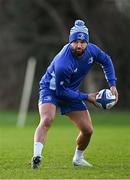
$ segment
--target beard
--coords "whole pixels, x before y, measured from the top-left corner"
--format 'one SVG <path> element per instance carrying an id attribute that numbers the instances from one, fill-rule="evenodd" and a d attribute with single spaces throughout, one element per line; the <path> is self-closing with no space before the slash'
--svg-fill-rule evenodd
<path id="1" fill-rule="evenodd" d="M 72 49 L 73 54 L 78 57 L 82 56 L 84 54 L 85 50 L 86 49 L 77 48 L 76 49 Z"/>

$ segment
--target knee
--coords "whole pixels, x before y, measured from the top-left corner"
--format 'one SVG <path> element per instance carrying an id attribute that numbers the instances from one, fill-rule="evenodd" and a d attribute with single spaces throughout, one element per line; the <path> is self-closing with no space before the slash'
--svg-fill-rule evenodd
<path id="1" fill-rule="evenodd" d="M 88 127 L 85 129 L 84 130 L 82 133 L 86 136 L 92 136 L 93 132 L 93 127 Z"/>
<path id="2" fill-rule="evenodd" d="M 53 121 L 53 118 L 48 116 L 44 116 L 42 119 L 41 117 L 40 126 L 43 128 L 49 129 L 50 128 Z"/>
<path id="3" fill-rule="evenodd" d="M 91 136 L 93 133 L 93 127 L 91 127 L 87 129 L 87 133 Z"/>

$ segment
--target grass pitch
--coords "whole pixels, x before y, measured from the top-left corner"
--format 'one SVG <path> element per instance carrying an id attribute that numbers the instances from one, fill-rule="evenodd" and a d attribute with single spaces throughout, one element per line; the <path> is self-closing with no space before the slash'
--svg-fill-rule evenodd
<path id="1" fill-rule="evenodd" d="M 39 169 L 33 171 L 30 167 L 30 160 L 32 156 L 33 152 L 33 137 L 35 129 L 38 123 L 39 118 L 37 113 L 29 113 L 26 126 L 20 129 L 15 126 L 17 117 L 17 114 L 12 112 L 1 112 L 0 115 L 0 179 L 66 179 L 91 179 L 89 178 L 98 179 L 111 179 L 115 178 L 120 179 L 130 178 L 130 113 L 124 112 L 118 112 L 108 111 L 106 112 L 98 111 L 98 113 L 90 112 L 92 117 L 94 128 L 94 133 L 91 140 L 90 144 L 85 154 L 85 158 L 95 166 L 93 168 L 79 167 L 74 168 L 71 163 L 74 151 L 75 151 L 75 141 L 78 131 L 74 125 L 70 122 L 68 118 L 58 115 L 56 117 L 53 125 L 49 131 L 47 141 L 43 153 L 44 159 Z"/>

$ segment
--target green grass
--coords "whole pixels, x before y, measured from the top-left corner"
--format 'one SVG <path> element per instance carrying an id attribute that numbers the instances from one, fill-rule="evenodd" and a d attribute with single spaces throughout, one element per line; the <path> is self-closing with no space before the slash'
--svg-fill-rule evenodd
<path id="1" fill-rule="evenodd" d="M 92 168 L 74 168 L 71 163 L 73 155 L 75 148 L 75 141 L 78 131 L 70 121 L 66 117 L 58 115 L 56 117 L 54 123 L 52 127 L 49 131 L 47 141 L 43 153 L 44 159 L 39 169 L 37 170 L 32 170 L 29 163 L 32 156 L 33 150 L 33 137 L 34 131 L 38 122 L 38 113 L 29 113 L 26 126 L 22 129 L 18 128 L 15 126 L 17 114 L 12 112 L 1 112 L 0 115 L 0 179 L 66 179 L 87 179 L 94 178 L 98 179 L 102 178 L 105 179 L 122 178 L 120 179 L 130 178 L 130 113 L 126 112 L 118 112 L 108 111 L 106 112 L 98 111 L 98 113 L 92 112 L 91 114 L 93 122 L 94 128 L 94 133 L 91 140 L 90 144 L 85 154 L 86 159 L 95 166 Z"/>

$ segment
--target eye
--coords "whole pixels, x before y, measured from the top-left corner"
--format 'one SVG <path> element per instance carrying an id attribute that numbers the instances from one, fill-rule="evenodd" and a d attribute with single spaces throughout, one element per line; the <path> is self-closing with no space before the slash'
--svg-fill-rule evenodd
<path id="1" fill-rule="evenodd" d="M 80 43 L 82 43 L 82 44 L 86 42 L 83 40 L 81 40 Z"/>
<path id="2" fill-rule="evenodd" d="M 72 42 L 77 43 L 78 43 L 78 40 L 75 40 Z"/>
<path id="3" fill-rule="evenodd" d="M 86 44 L 86 41 L 82 40 L 79 42 L 82 44 Z"/>

